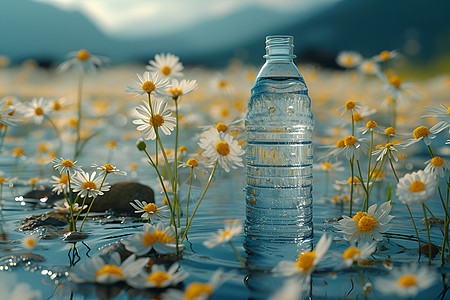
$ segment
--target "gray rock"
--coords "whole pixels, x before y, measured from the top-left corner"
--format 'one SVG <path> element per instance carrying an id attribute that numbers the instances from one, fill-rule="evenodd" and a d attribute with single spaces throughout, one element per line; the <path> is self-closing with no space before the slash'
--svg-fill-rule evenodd
<path id="1" fill-rule="evenodd" d="M 23 195 L 24 198 L 34 199 L 38 199 L 47 198 L 46 204 L 47 203 L 51 204 L 60 199 L 64 198 L 65 197 L 61 194 L 62 195 L 57 195 L 56 193 L 52 192 L 52 188 L 47 186 L 41 185 L 34 187 L 36 188 L 28 192 Z"/>
<path id="2" fill-rule="evenodd" d="M 46 240 L 54 239 L 59 238 L 63 230 L 60 230 L 62 229 L 49 225 L 47 225 L 45 226 L 38 227 L 33 230 L 33 235 L 34 235 L 41 239 Z"/>
<path id="3" fill-rule="evenodd" d="M 44 226 L 53 226 L 60 227 L 68 225 L 69 221 L 65 215 L 51 211 L 41 214 L 29 215 L 22 220 L 19 230 L 23 231 L 32 230 L 39 227 Z"/>
<path id="4" fill-rule="evenodd" d="M 154 203 L 154 191 L 149 187 L 136 182 L 119 182 L 111 185 L 111 189 L 102 196 L 97 197 L 91 209 L 91 212 L 104 212 L 108 210 L 118 213 L 129 214 L 134 214 L 134 208 L 129 204 L 136 199 L 150 203 Z M 92 197 L 85 201 L 89 205 L 92 200 Z"/>
<path id="5" fill-rule="evenodd" d="M 63 240 L 67 241 L 72 242 L 80 241 L 86 239 L 88 236 L 88 234 L 81 232 L 68 232 L 64 234 Z"/>

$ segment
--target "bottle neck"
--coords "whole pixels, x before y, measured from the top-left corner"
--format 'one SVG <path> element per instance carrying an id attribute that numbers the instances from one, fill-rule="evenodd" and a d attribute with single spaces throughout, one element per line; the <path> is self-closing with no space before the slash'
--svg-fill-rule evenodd
<path id="1" fill-rule="evenodd" d="M 266 39 L 266 55 L 263 57 L 266 58 L 266 62 L 259 72 L 258 77 L 283 77 L 287 78 L 298 77 L 302 77 L 298 69 L 293 62 L 293 58 L 297 57 L 293 53 L 293 36 L 268 36 Z"/>

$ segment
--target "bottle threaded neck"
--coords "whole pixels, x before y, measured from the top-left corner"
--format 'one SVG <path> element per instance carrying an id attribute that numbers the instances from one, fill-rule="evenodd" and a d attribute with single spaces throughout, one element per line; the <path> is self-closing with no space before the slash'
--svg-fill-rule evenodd
<path id="1" fill-rule="evenodd" d="M 271 36 L 266 36 L 266 53 L 265 58 L 269 58 L 292 59 L 296 57 L 293 53 L 293 37 L 285 35 L 275 35 Z"/>

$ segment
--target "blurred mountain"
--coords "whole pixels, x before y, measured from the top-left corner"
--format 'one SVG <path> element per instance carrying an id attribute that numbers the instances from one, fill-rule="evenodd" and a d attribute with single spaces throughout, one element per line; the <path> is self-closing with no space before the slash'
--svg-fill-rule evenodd
<path id="1" fill-rule="evenodd" d="M 233 58 L 239 58 L 245 62 L 260 65 L 263 61 L 265 36 L 273 34 L 290 34 L 294 36 L 296 51 L 301 61 L 313 61 L 329 67 L 335 67 L 334 57 L 340 50 L 355 50 L 368 57 L 387 49 L 396 49 L 418 61 L 427 61 L 449 55 L 450 43 L 450 24 L 447 15 L 450 10 L 450 1 L 433 1 L 411 0 L 407 1 L 375 0 L 343 0 L 325 8 L 299 14 L 275 12 L 267 9 L 255 7 L 245 9 L 226 16 L 191 27 L 181 29 L 177 32 L 163 37 L 151 38 L 113 38 L 104 34 L 92 22 L 79 12 L 61 10 L 51 5 L 23 0 L 3 1 L 0 5 L 0 54 L 9 56 L 12 61 L 16 63 L 30 58 L 43 62 L 61 61 L 66 53 L 85 47 L 92 53 L 110 57 L 113 63 L 120 63 L 128 61 L 146 61 L 159 52 L 171 52 L 180 56 L 185 63 L 200 63 L 215 66 L 224 66 Z"/>

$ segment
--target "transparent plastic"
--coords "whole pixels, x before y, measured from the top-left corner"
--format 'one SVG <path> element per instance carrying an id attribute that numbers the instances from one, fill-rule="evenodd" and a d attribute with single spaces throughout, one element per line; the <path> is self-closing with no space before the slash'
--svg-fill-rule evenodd
<path id="1" fill-rule="evenodd" d="M 250 261 L 254 255 L 267 256 L 274 263 L 273 257 L 295 259 L 297 253 L 311 246 L 304 243 L 311 240 L 313 232 L 312 213 L 312 172 L 313 150 L 312 144 L 313 118 L 308 90 L 301 74 L 293 62 L 293 38 L 288 36 L 269 36 L 266 40 L 266 62 L 259 72 L 251 91 L 251 96 L 248 102 L 248 112 L 245 120 L 247 139 L 246 170 L 247 174 L 246 201 L 245 246 Z"/>

